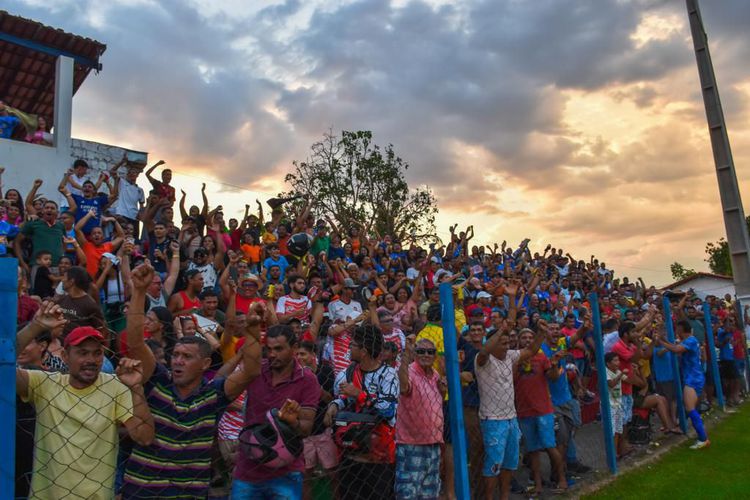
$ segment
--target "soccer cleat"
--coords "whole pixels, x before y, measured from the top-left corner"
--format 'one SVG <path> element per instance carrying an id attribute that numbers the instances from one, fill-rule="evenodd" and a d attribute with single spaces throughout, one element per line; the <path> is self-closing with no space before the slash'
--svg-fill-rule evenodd
<path id="1" fill-rule="evenodd" d="M 690 449 L 695 450 L 709 447 L 710 445 L 710 440 L 706 439 L 708 440 L 703 441 L 697 440 L 694 444 L 690 446 Z"/>

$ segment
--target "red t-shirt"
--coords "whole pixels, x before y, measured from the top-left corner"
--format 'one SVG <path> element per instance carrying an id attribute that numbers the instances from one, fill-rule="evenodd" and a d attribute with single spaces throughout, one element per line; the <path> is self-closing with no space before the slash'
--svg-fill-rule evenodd
<path id="1" fill-rule="evenodd" d="M 579 340 L 575 345 L 575 347 L 571 349 L 571 353 L 575 359 L 580 359 L 584 358 L 585 353 L 583 340 Z M 567 337 L 571 337 L 576 334 L 578 329 L 574 327 L 570 328 L 566 327 L 563 327 L 559 330 Z"/>
<path id="2" fill-rule="evenodd" d="M 620 360 L 620 370 L 627 375 L 630 375 L 632 371 L 632 364 L 631 360 L 636 350 L 636 346 L 628 346 L 621 338 L 613 347 L 611 352 L 613 352 L 617 354 Z M 633 395 L 632 385 L 622 380 L 622 395 Z"/>
<path id="3" fill-rule="evenodd" d="M 519 418 L 540 416 L 549 414 L 554 412 L 545 372 L 551 367 L 551 362 L 543 352 L 539 352 L 529 360 L 517 364 L 514 374 L 514 383 L 517 414 Z"/>

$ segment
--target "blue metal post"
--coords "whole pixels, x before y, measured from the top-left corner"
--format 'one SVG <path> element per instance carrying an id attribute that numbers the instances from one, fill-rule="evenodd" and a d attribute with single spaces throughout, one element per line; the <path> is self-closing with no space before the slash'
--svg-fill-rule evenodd
<path id="1" fill-rule="evenodd" d="M 15 369 L 16 357 L 15 353 L 17 302 L 17 260 L 12 258 L 2 258 L 0 262 L 0 310 L 3 314 L 0 318 L 0 382 L 0 433 L 3 443 L 0 447 L 0 498 L 14 498 L 15 478 L 15 436 L 16 414 Z"/>
<path id="2" fill-rule="evenodd" d="M 723 411 L 725 408 L 725 403 L 716 354 L 713 330 L 710 314 L 710 306 L 705 302 L 703 306 L 704 320 L 704 324 L 708 349 L 708 354 L 709 368 L 711 371 L 714 382 L 715 392 L 719 405 Z"/>
<path id="3" fill-rule="evenodd" d="M 683 433 L 687 433 L 687 421 L 684 403 L 682 380 L 679 365 L 678 355 L 674 354 L 672 357 L 672 365 L 674 376 L 674 383 L 679 420 L 680 427 Z M 671 343 L 675 343 L 675 335 L 670 302 L 668 297 L 663 297 L 663 312 L 667 336 L 667 340 Z"/>
<path id="4" fill-rule="evenodd" d="M 614 432 L 612 424 L 610 401 L 608 396 L 609 390 L 606 373 L 606 367 L 601 324 L 601 318 L 597 294 L 592 292 L 589 296 L 589 302 L 591 306 L 594 328 L 595 357 L 597 372 L 597 381 L 600 398 L 602 426 L 603 428 L 603 435 L 608 466 L 612 474 L 617 474 L 617 458 L 614 439 Z"/>
<path id="5" fill-rule="evenodd" d="M 455 326 L 455 317 L 451 283 L 442 283 L 440 287 L 440 301 L 442 308 L 442 324 L 444 339 L 445 365 L 449 396 L 449 410 L 450 430 L 452 441 L 454 465 L 455 487 L 455 493 L 458 500 L 471 500 L 468 473 L 468 457 L 464 423 L 459 361 L 457 345 L 457 334 Z"/>

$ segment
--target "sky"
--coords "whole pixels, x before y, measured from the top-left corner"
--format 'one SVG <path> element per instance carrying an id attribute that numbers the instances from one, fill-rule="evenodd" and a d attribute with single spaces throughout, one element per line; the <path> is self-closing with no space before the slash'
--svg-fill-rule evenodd
<path id="1" fill-rule="evenodd" d="M 164 158 L 175 173 L 174 185 L 188 193 L 188 203 L 199 201 L 200 182 L 206 182 L 210 200 L 239 216 L 244 205 L 286 189 L 282 178 L 327 130 L 372 130 L 376 144 L 390 144 L 409 165 L 406 177 L 412 186 L 429 185 L 439 201 L 438 234 L 445 239 L 450 224 L 475 225 L 478 244 L 532 238 L 532 250 L 542 250 L 548 242 L 586 260 L 593 254 L 618 273 L 661 286 L 672 281 L 668 265 L 676 260 L 697 270 L 706 270 L 704 246 L 725 234 L 719 196 L 685 5 L 682 0 L 431 0 L 288 0 L 284 1 L 144 0 L 5 0 L 4 10 L 106 43 L 100 74 L 91 74 L 74 98 L 73 136 L 148 151 L 151 162 Z M 747 0 L 703 0 L 701 8 L 714 62 L 742 194 L 747 200 L 750 153 L 750 10 Z"/>

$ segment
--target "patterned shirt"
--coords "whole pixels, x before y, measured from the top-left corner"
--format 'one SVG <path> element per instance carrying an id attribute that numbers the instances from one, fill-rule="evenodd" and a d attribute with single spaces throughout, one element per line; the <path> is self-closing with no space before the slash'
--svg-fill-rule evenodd
<path id="1" fill-rule="evenodd" d="M 193 393 L 183 400 L 179 397 L 165 367 L 157 365 L 156 370 L 144 388 L 148 403 L 155 420 L 155 440 L 150 446 L 135 445 L 125 468 L 125 481 L 122 492 L 122 499 L 145 498 L 206 498 L 211 477 L 211 449 L 217 424 L 221 413 L 230 403 L 224 392 L 224 378 L 217 378 L 210 382 L 205 382 Z"/>

